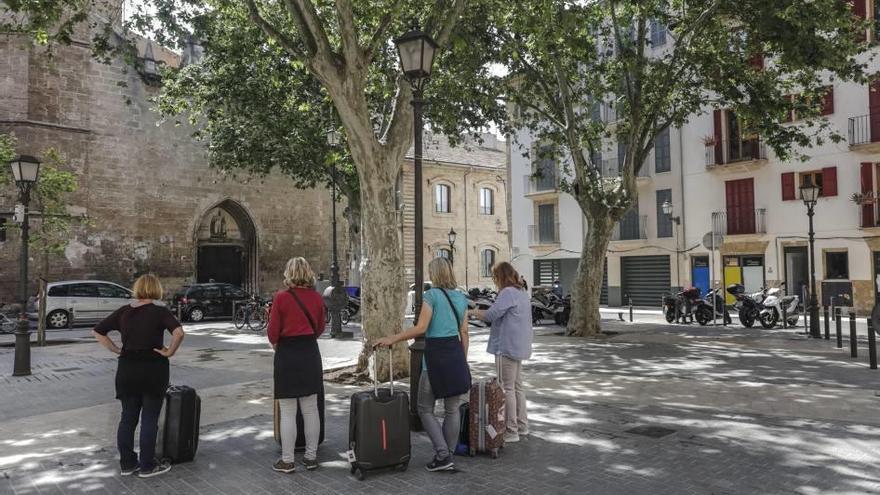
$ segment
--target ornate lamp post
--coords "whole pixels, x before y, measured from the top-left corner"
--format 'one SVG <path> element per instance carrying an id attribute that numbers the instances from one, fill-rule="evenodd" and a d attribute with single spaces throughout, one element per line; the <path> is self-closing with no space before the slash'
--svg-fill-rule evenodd
<path id="1" fill-rule="evenodd" d="M 437 44 L 427 33 L 414 26 L 409 32 L 394 40 L 400 59 L 400 63 L 404 76 L 411 85 L 413 93 L 414 137 L 414 192 L 415 240 L 414 260 L 415 276 L 414 305 L 414 322 L 418 320 L 421 307 L 424 282 L 423 265 L 424 250 L 423 243 L 423 220 L 422 147 L 423 121 L 422 112 L 424 87 L 430 77 Z M 419 338 L 410 346 L 411 356 L 410 371 L 411 391 L 417 391 L 421 372 L 421 362 L 424 349 L 424 338 Z M 410 413 L 412 429 L 417 431 L 422 429 L 417 410 L 417 394 L 413 394 Z"/>
<path id="2" fill-rule="evenodd" d="M 810 335 L 814 338 L 821 338 L 819 319 L 818 303 L 816 295 L 815 259 L 814 248 L 814 227 L 813 222 L 814 210 L 819 194 L 819 187 L 813 184 L 811 179 L 808 175 L 800 189 L 802 199 L 807 209 L 807 213 L 809 221 L 809 234 L 810 276 L 810 299 L 809 303 Z"/>
<path id="3" fill-rule="evenodd" d="M 447 235 L 449 246 L 450 246 L 449 257 L 450 264 L 454 264 L 454 247 L 457 235 L 457 234 L 452 227 Z"/>
<path id="4" fill-rule="evenodd" d="M 19 296 L 21 305 L 19 319 L 15 334 L 15 347 L 13 376 L 23 376 L 31 374 L 30 359 L 30 327 L 27 315 L 28 283 L 29 206 L 31 190 L 38 180 L 41 162 L 32 156 L 23 155 L 10 162 L 15 183 L 19 189 L 19 204 L 16 208 L 16 220 L 21 222 L 21 240 Z"/>
<path id="5" fill-rule="evenodd" d="M 332 215 L 331 221 L 332 231 L 331 285 L 325 290 L 324 297 L 330 310 L 331 324 L 331 338 L 353 338 L 353 333 L 343 331 L 340 312 L 348 304 L 348 296 L 344 288 L 340 286 L 337 243 L 337 214 L 336 210 L 337 196 L 337 170 L 335 159 L 331 165 L 331 193 Z M 334 149 L 341 144 L 341 135 L 337 130 L 333 129 L 327 132 L 327 144 Z"/>
<path id="6" fill-rule="evenodd" d="M 661 206 L 662 211 L 664 215 L 670 216 L 672 221 L 679 227 L 681 220 L 680 216 L 672 216 L 674 209 L 672 203 L 667 199 Z M 679 251 L 677 239 L 677 228 L 673 232 L 674 236 L 674 240 L 676 248 L 676 280 L 678 285 L 680 286 L 680 278 L 679 255 Z"/>

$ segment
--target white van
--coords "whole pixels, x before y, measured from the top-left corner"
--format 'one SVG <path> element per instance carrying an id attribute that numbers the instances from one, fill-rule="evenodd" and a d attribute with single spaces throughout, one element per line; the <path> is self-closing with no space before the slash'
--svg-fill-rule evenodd
<path id="1" fill-rule="evenodd" d="M 132 291 L 115 283 L 103 281 L 80 280 L 49 283 L 47 287 L 46 310 L 46 327 L 52 329 L 66 328 L 72 324 L 96 323 L 108 316 L 117 309 L 131 302 L 133 295 Z"/>

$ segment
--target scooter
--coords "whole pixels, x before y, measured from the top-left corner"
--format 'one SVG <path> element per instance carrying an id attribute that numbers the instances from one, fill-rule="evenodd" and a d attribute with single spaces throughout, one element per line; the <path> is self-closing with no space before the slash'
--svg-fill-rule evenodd
<path id="1" fill-rule="evenodd" d="M 664 312 L 665 318 L 668 323 L 679 321 L 686 323 L 693 321 L 694 315 L 694 309 L 700 300 L 700 289 L 695 287 L 691 287 L 673 295 L 664 296 Z"/>
<path id="2" fill-rule="evenodd" d="M 787 296 L 783 295 L 782 289 L 784 282 L 777 288 L 766 288 L 764 291 L 765 297 L 762 303 L 763 307 L 759 315 L 759 320 L 765 329 L 772 329 L 782 318 L 784 308 L 788 326 L 796 327 L 799 319 L 799 297 L 795 295 Z"/>
<path id="3" fill-rule="evenodd" d="M 749 295 L 745 294 L 745 289 L 743 285 L 739 284 L 732 284 L 725 290 L 730 294 L 735 297 L 736 301 L 734 307 L 738 312 L 740 322 L 747 328 L 751 328 L 758 319 L 760 312 L 763 308 L 761 301 L 763 301 L 763 291 Z"/>
<path id="4" fill-rule="evenodd" d="M 732 320 L 726 307 L 724 299 L 720 294 L 720 289 L 713 289 L 708 292 L 705 298 L 698 301 L 694 310 L 694 316 L 697 322 L 703 327 L 713 320 L 713 307 L 712 300 L 715 299 L 715 316 L 723 319 L 724 324 L 730 324 Z"/>
<path id="5" fill-rule="evenodd" d="M 541 320 L 550 320 L 557 321 L 557 313 L 562 312 L 562 298 L 557 295 L 555 291 L 550 291 L 543 289 L 534 288 L 531 300 L 532 312 L 532 321 L 533 325 L 539 324 Z"/>

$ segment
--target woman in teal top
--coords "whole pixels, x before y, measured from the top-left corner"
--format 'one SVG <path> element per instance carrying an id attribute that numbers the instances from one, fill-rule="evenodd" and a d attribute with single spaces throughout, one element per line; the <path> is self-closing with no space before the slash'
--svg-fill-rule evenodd
<path id="1" fill-rule="evenodd" d="M 414 327 L 390 337 L 383 338 L 376 342 L 376 346 L 391 346 L 395 343 L 425 335 L 425 351 L 417 401 L 419 414 L 423 427 L 431 440 L 435 451 L 435 458 L 425 467 L 429 471 L 440 471 L 454 469 L 452 457 L 456 446 L 460 426 L 459 407 L 465 394 L 469 391 L 471 378 L 467 363 L 468 339 L 468 325 L 466 315 L 468 305 L 466 297 L 459 291 L 449 261 L 444 258 L 435 258 L 429 265 L 429 272 L 434 288 L 424 293 L 423 302 L 418 321 Z M 444 417 L 442 426 L 434 414 L 436 399 L 443 399 Z"/>

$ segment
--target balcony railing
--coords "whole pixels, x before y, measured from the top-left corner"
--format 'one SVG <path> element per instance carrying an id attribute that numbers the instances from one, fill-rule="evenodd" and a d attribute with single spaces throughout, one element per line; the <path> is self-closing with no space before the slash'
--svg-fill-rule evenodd
<path id="1" fill-rule="evenodd" d="M 555 174 L 545 174 L 538 176 L 532 174 L 524 175 L 524 190 L 526 195 L 558 191 L 560 182 L 559 177 Z"/>
<path id="2" fill-rule="evenodd" d="M 636 215 L 628 214 L 616 225 L 612 234 L 612 240 L 617 241 L 634 240 L 647 239 L 647 215 Z"/>
<path id="3" fill-rule="evenodd" d="M 760 138 L 754 138 L 752 139 L 745 139 L 723 140 L 719 143 L 707 143 L 705 149 L 706 164 L 707 168 L 736 163 L 749 162 L 763 160 L 767 160 L 766 145 Z"/>
<path id="4" fill-rule="evenodd" d="M 546 223 L 548 224 L 530 225 L 529 228 L 529 245 L 533 246 L 557 244 L 559 243 L 559 223 Z"/>
<path id="5" fill-rule="evenodd" d="M 615 158 L 610 158 L 608 159 L 603 159 L 600 165 L 599 172 L 602 177 L 618 177 L 621 175 L 619 159 Z M 653 163 L 653 161 L 646 161 L 636 175 L 637 178 L 650 178 L 650 167 Z"/>
<path id="6" fill-rule="evenodd" d="M 761 234 L 766 233 L 765 215 L 767 211 L 762 208 L 758 209 L 747 207 L 737 207 L 711 213 L 712 215 L 713 230 L 718 234 L 727 235 Z"/>
<path id="7" fill-rule="evenodd" d="M 876 114 L 858 116 L 849 118 L 848 127 L 848 141 L 850 146 L 855 146 L 878 142 L 880 142 L 880 113 Z"/>

